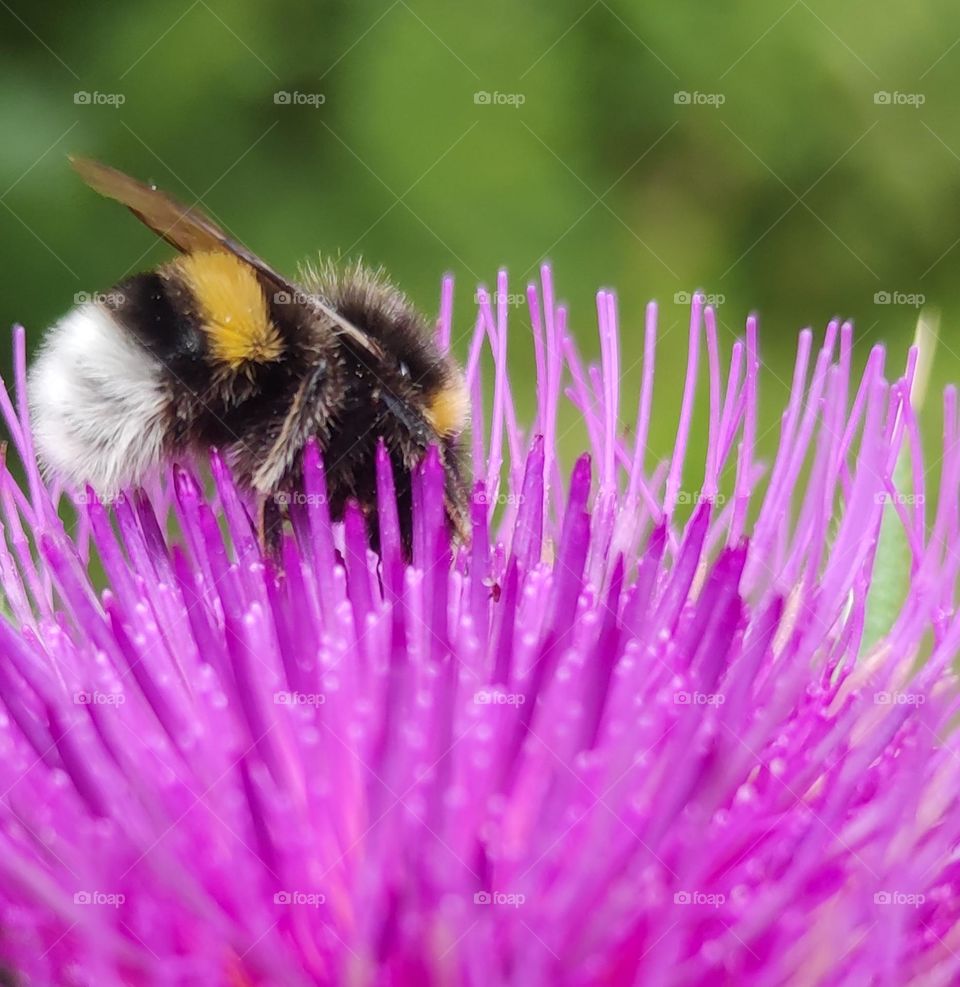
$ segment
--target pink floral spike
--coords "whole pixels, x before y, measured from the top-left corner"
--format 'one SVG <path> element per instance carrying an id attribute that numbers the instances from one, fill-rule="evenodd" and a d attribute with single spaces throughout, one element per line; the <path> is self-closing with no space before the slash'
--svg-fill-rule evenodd
<path id="1" fill-rule="evenodd" d="M 715 313 L 697 293 L 690 308 L 688 365 L 671 456 L 656 464 L 647 449 L 654 407 L 657 306 L 646 308 L 640 394 L 622 394 L 617 300 L 609 290 L 597 295 L 600 362 L 592 367 L 579 356 L 548 267 L 527 289 L 537 408 L 533 423 L 518 422 L 508 361 L 525 338 L 510 322 L 505 271 L 492 295 L 481 289 L 467 368 L 474 427 L 470 544 L 452 544 L 443 516 L 443 469 L 432 451 L 414 474 L 413 560 L 406 563 L 389 455 L 377 455 L 378 554 L 356 507 L 331 520 L 321 450 L 310 445 L 279 558 L 262 557 L 247 500 L 218 456 L 211 458 L 212 494 L 180 464 L 154 486 L 102 505 L 90 491 L 60 492 L 40 478 L 25 418 L 25 335 L 14 333 L 14 392 L 0 391 L 11 460 L 0 468 L 0 580 L 6 611 L 0 622 L 0 960 L 16 984 L 121 987 L 328 985 L 595 985 L 952 984 L 960 982 L 960 701 L 952 671 L 960 645 L 955 588 L 960 567 L 960 435 L 956 391 L 945 393 L 939 491 L 926 478 L 915 399 L 918 353 L 896 377 L 878 346 L 859 380 L 852 378 L 852 326 L 832 321 L 821 340 L 805 329 L 772 463 L 761 463 L 756 450 L 761 369 L 756 318 L 722 361 Z M 583 417 L 591 447 L 572 464 L 561 453 L 564 394 Z M 437 337 L 443 349 L 453 341 L 453 279 L 443 279 Z M 704 462 L 693 462 L 689 437 L 697 427 L 710 437 Z M 909 582 L 901 601 L 888 603 L 890 574 Z M 79 519 L 67 529 L 59 518 L 69 500 Z"/>

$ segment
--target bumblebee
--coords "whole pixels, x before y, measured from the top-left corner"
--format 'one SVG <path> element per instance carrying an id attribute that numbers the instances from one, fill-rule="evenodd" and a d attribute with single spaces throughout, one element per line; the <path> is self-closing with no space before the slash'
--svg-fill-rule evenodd
<path id="1" fill-rule="evenodd" d="M 468 480 L 461 439 L 468 422 L 468 398 L 463 376 L 453 359 L 438 349 L 427 321 L 383 274 L 358 265 L 340 269 L 331 264 L 303 270 L 300 284 L 287 280 L 196 209 L 184 207 L 159 190 L 91 159 L 70 158 L 72 166 L 92 189 L 123 204 L 180 253 L 154 270 L 134 275 L 73 309 L 47 332 L 29 375 L 30 412 L 38 454 L 45 471 L 73 485 L 89 484 L 103 498 L 140 483 L 171 459 L 202 457 L 214 446 L 226 456 L 237 482 L 256 496 L 260 536 L 266 546 L 276 545 L 284 521 L 282 505 L 300 488 L 302 449 L 314 437 L 323 451 L 331 517 L 339 520 L 349 499 L 356 500 L 376 537 L 376 448 L 382 438 L 393 464 L 402 529 L 409 553 L 412 472 L 435 445 L 445 472 L 445 511 L 454 536 L 465 536 Z"/>

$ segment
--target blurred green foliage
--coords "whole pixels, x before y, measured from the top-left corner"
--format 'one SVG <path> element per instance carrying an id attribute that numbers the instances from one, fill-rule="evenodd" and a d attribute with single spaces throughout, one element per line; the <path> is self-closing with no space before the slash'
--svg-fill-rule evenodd
<path id="1" fill-rule="evenodd" d="M 765 422 L 775 427 L 792 363 L 796 332 L 838 314 L 855 318 L 860 362 L 873 342 L 886 341 L 900 367 L 921 298 L 943 310 L 943 338 L 933 387 L 960 376 L 960 344 L 951 332 L 960 306 L 960 120 L 954 106 L 960 80 L 960 9 L 944 0 L 919 5 L 747 0 L 736 5 L 575 0 L 470 5 L 428 0 L 267 4 L 257 0 L 147 0 L 70 6 L 2 0 L 0 133 L 0 321 L 26 323 L 32 341 L 83 292 L 105 289 L 125 274 L 163 259 L 169 251 L 124 212 L 87 191 L 65 165 L 67 150 L 93 155 L 204 206 L 273 265 L 289 271 L 319 249 L 384 265 L 427 311 L 436 311 L 440 276 L 450 270 L 458 277 L 456 340 L 461 356 L 472 324 L 474 286 L 508 267 L 516 293 L 549 257 L 584 351 L 596 355 L 593 291 L 603 285 L 617 288 L 624 328 L 625 414 L 631 415 L 639 374 L 643 304 L 651 297 L 662 303 L 657 452 L 671 443 L 684 363 L 687 307 L 674 299 L 698 286 L 723 298 L 719 313 L 727 349 L 751 309 L 761 316 Z M 521 330 L 512 343 L 521 403 L 530 408 L 530 346 Z"/>

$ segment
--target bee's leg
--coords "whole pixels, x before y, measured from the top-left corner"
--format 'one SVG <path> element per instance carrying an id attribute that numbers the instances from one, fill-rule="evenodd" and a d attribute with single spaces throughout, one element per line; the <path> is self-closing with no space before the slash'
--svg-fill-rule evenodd
<path id="1" fill-rule="evenodd" d="M 257 514 L 257 528 L 258 538 L 264 555 L 273 559 L 279 559 L 281 551 L 284 520 L 284 512 L 276 496 L 262 496 L 258 503 Z"/>

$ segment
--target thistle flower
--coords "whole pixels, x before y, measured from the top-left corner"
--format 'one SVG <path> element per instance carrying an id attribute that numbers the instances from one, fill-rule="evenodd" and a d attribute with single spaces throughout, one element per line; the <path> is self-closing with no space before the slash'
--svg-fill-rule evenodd
<path id="1" fill-rule="evenodd" d="M 369 550 L 358 511 L 332 525 L 326 507 L 322 455 L 311 447 L 279 565 L 261 557 L 244 502 L 222 461 L 212 458 L 213 494 L 179 467 L 151 492 L 129 492 L 111 506 L 78 493 L 75 531 L 59 521 L 60 495 L 38 476 L 24 410 L 24 334 L 15 333 L 15 396 L 0 401 L 26 480 L 0 473 L 0 576 L 9 615 L 0 624 L 0 956 L 25 984 L 48 985 L 570 984 L 952 984 L 960 977 L 957 695 L 950 669 L 960 638 L 953 597 L 958 572 L 960 440 L 956 391 L 946 391 L 939 498 L 930 515 L 916 410 L 918 352 L 891 385 L 879 346 L 853 381 L 851 325 L 831 322 L 820 347 L 803 331 L 776 455 L 768 469 L 757 457 L 759 355 L 754 319 L 722 368 L 715 313 L 697 295 L 691 304 L 688 365 L 674 450 L 665 464 L 647 462 L 658 312 L 648 307 L 636 429 L 624 437 L 616 303 L 609 292 L 597 295 L 601 365 L 584 366 L 546 269 L 528 294 L 536 368 L 536 421 L 520 426 L 507 367 L 508 285 L 501 274 L 493 299 L 482 290 L 467 370 L 474 401 L 472 543 L 451 546 L 443 520 L 441 469 L 429 456 L 415 480 L 413 563 L 402 556 L 388 456 L 379 459 L 380 557 Z M 585 423 L 591 448 L 566 477 L 557 451 L 561 400 L 570 400 Z M 708 450 L 703 465 L 686 461 L 703 355 L 708 382 Z M 903 599 L 878 618 L 875 603 L 891 566 L 906 579 Z M 481 358 L 489 346 L 494 369 L 492 410 L 482 407 Z M 445 347 L 451 338 L 452 282 L 444 282 L 439 333 Z"/>

